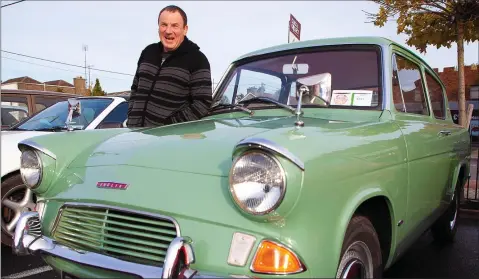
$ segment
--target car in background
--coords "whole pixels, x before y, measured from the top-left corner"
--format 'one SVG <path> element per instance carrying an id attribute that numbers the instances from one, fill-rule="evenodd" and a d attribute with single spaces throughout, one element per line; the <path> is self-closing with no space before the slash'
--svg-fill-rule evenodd
<path id="1" fill-rule="evenodd" d="M 19 173 L 20 165 L 20 158 L 21 154 L 17 147 L 18 143 L 26 139 L 37 136 L 51 133 L 67 131 L 69 124 L 72 130 L 79 131 L 96 129 L 117 128 L 122 127 L 127 117 L 128 101 L 128 97 L 71 97 L 67 100 L 58 102 L 40 111 L 28 118 L 24 119 L 7 130 L 1 130 L 1 205 L 2 213 L 1 217 L 2 243 L 6 245 L 11 245 L 13 233 L 20 214 L 26 210 L 34 210 L 36 197 L 23 183 Z M 72 115 L 70 123 L 66 124 L 70 109 L 70 100 L 77 100 L 80 105 L 80 112 Z"/>
<path id="2" fill-rule="evenodd" d="M 209 278 L 381 278 L 382 272 L 398 260 L 425 231 L 430 230 L 439 244 L 452 243 L 457 232 L 460 196 L 469 174 L 471 151 L 468 129 L 454 123 L 450 113 L 445 87 L 437 73 L 420 57 L 406 47 L 384 38 L 374 37 L 349 37 L 303 41 L 266 48 L 244 55 L 233 62 L 215 90 L 210 115 L 199 120 L 157 127 L 113 129 L 44 135 L 18 143 L 21 151 L 21 177 L 29 189 L 38 194 L 37 211 L 22 213 L 16 229 L 13 250 L 18 255 L 37 253 L 64 278 L 72 277 Z M 148 69 L 138 72 L 141 88 L 142 76 L 149 75 Z"/>
<path id="3" fill-rule="evenodd" d="M 60 101 L 64 101 L 70 98 L 78 97 L 78 95 L 58 92 L 48 91 L 27 90 L 13 89 L 1 89 L 1 110 L 5 109 L 10 111 L 15 107 L 25 112 L 18 111 L 12 114 L 2 113 L 2 130 L 7 128 L 17 123 L 26 117 L 28 117 Z M 7 119 L 3 119 L 4 115 Z"/>
<path id="4" fill-rule="evenodd" d="M 26 107 L 20 106 L 15 106 L 3 105 L 2 103 L 1 108 L 1 128 L 3 129 L 7 129 L 12 126 L 24 119 L 28 117 L 28 110 Z"/>

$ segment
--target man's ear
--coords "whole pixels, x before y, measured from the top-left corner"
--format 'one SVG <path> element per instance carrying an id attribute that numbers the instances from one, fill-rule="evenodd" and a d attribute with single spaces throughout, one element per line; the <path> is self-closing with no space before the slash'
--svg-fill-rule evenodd
<path id="1" fill-rule="evenodd" d="M 188 30 L 188 26 L 187 24 L 184 28 L 184 32 L 183 30 L 185 37 L 187 34 Z"/>

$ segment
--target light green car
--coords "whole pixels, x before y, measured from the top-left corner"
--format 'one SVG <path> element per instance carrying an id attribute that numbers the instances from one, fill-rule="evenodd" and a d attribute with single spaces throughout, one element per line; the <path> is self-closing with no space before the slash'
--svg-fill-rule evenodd
<path id="1" fill-rule="evenodd" d="M 39 196 L 36 211 L 21 214 L 14 237 L 14 250 L 17 255 L 38 254 L 65 278 L 89 277 L 196 278 L 206 277 L 377 278 L 399 258 L 424 231 L 431 229 L 435 240 L 444 243 L 453 241 L 457 226 L 458 207 L 464 184 L 469 174 L 470 140 L 468 130 L 453 123 L 444 86 L 434 70 L 411 51 L 387 39 L 375 37 L 354 37 L 306 41 L 277 46 L 250 53 L 231 63 L 215 92 L 211 114 L 201 120 L 154 128 L 130 129 L 126 128 L 63 133 L 36 137 L 20 143 L 22 180 Z"/>

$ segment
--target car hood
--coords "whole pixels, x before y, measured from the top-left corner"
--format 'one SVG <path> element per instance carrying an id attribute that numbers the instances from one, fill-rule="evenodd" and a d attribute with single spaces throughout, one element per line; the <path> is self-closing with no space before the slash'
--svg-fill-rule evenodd
<path id="1" fill-rule="evenodd" d="M 348 122 L 314 118 L 303 118 L 305 126 L 297 130 L 294 124 L 295 116 L 286 117 L 277 117 L 230 119 L 210 119 L 155 128 L 132 131 L 116 135 L 83 151 L 70 163 L 69 168 L 77 168 L 101 166 L 122 165 L 222 176 L 228 176 L 228 172 L 232 163 L 232 153 L 236 144 L 243 139 L 254 137 L 265 138 L 287 149 L 305 162 L 312 156 L 317 156 L 319 152 L 330 152 L 332 148 L 344 148 L 344 146 L 334 146 L 335 137 L 344 137 L 345 130 L 367 125 L 367 122 Z M 311 155 L 311 149 L 305 148 L 303 144 L 309 144 L 315 147 L 315 153 Z M 319 132 L 323 137 L 317 137 Z M 347 141 L 340 141 L 344 145 Z"/>

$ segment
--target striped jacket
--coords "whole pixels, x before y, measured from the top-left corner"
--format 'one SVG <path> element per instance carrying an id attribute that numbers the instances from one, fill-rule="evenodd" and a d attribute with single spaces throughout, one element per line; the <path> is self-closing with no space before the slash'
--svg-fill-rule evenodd
<path id="1" fill-rule="evenodd" d="M 131 88 L 131 93 L 129 102 L 127 127 L 141 127 L 158 126 L 200 119 L 207 114 L 212 102 L 212 85 L 209 61 L 197 45 L 186 37 L 181 45 L 161 64 L 163 48 L 161 42 L 149 45 L 143 50 L 138 61 L 136 73 Z"/>

